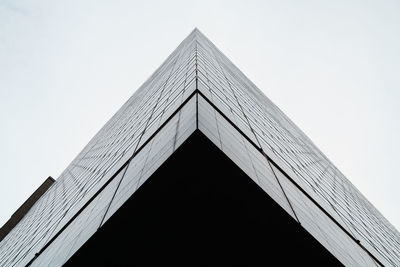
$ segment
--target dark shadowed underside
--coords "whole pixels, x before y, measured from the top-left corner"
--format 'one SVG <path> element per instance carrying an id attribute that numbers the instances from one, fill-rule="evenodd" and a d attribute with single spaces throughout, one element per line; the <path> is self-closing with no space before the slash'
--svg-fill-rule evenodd
<path id="1" fill-rule="evenodd" d="M 66 266 L 88 265 L 93 266 L 105 266 L 182 265 L 263 265 L 274 264 L 296 266 L 341 266 L 340 262 L 307 232 L 224 154 L 224 153 L 197 130 L 133 195 L 111 218 L 105 225 L 101 228 L 71 257 Z"/>

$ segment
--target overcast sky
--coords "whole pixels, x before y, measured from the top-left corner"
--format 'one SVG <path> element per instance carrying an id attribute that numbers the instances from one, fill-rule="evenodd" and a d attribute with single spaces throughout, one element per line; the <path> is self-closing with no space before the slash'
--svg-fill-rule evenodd
<path id="1" fill-rule="evenodd" d="M 333 1 L 153 1 L 90 1 L 0 0 L 0 225 L 4 224 L 12 214 L 49 175 L 57 177 L 103 125 L 196 26 L 219 48 L 273 101 L 296 123 L 350 180 L 396 227 L 400 230 L 400 181 L 398 172 L 400 143 L 400 1 L 337 0 Z"/>

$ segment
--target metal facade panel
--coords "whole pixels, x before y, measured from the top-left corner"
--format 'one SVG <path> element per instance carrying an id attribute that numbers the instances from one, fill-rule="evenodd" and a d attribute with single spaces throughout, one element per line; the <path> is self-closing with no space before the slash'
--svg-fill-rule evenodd
<path id="1" fill-rule="evenodd" d="M 94 206 L 97 200 L 115 184 L 115 178 L 127 166 L 128 171 L 136 174 L 135 181 L 123 180 L 114 192 L 116 196 L 105 200 L 108 204 L 99 228 L 118 208 L 197 127 L 225 153 L 296 220 L 305 224 L 304 227 L 322 243 L 327 240 L 326 247 L 345 264 L 376 265 L 376 260 L 385 265 L 400 266 L 400 234 L 347 179 L 294 123 L 276 106 L 200 32 L 195 29 L 92 139 L 21 221 L 0 243 L 0 266 L 23 266 L 27 264 L 51 263 L 59 264 L 70 255 L 56 246 L 64 237 L 76 240 L 77 236 L 73 236 L 72 225 L 78 224 L 82 214 L 91 214 L 88 208 Z M 352 257 L 342 246 L 353 246 L 359 256 Z M 55 259 L 49 251 L 56 251 L 65 258 Z M 307 218 L 314 214 L 317 220 L 307 223 Z M 71 243 L 67 250 L 72 250 L 78 246 Z M 336 241 L 339 231 L 344 239 Z"/>

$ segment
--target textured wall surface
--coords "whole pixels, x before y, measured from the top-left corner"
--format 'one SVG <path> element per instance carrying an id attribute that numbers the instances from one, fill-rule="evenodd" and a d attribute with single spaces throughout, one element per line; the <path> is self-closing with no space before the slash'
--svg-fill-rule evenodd
<path id="1" fill-rule="evenodd" d="M 400 266 L 400 234 L 344 176 L 296 125 L 292 122 L 203 35 L 196 28 L 94 137 L 64 171 L 52 186 L 37 202 L 23 219 L 0 243 L 0 266 L 60 266 L 78 250 L 167 158 L 198 128 L 311 234 L 345 265 L 360 266 Z"/>

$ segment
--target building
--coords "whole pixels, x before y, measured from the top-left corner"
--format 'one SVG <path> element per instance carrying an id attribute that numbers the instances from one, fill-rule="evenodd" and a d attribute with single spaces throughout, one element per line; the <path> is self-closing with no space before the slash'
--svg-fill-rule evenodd
<path id="1" fill-rule="evenodd" d="M 15 227 L 30 209 L 36 202 L 47 190 L 54 182 L 55 181 L 50 175 L 39 187 L 14 213 L 10 218 L 0 229 L 0 241 Z"/>
<path id="2" fill-rule="evenodd" d="M 400 234 L 339 171 L 299 128 L 252 83 L 196 28 L 93 138 L 40 199 L 0 243 L 0 265 L 5 266 L 116 265 L 248 265 L 278 262 L 282 265 L 381 266 L 400 266 Z"/>

